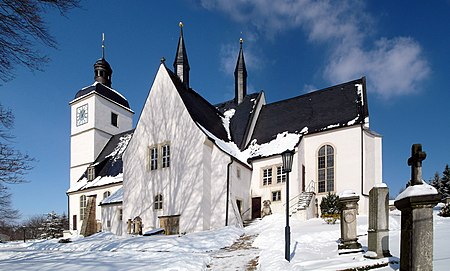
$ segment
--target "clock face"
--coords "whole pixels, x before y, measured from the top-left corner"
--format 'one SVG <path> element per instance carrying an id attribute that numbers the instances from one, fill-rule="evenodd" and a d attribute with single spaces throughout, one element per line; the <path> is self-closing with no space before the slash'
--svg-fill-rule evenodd
<path id="1" fill-rule="evenodd" d="M 88 122 L 88 106 L 89 105 L 85 104 L 76 109 L 76 125 L 79 126 L 84 124 Z"/>

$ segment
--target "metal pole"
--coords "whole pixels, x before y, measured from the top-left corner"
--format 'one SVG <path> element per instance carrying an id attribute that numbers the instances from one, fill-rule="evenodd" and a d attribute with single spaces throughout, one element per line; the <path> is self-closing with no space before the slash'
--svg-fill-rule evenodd
<path id="1" fill-rule="evenodd" d="M 289 216 L 289 172 L 287 172 L 286 181 L 286 218 L 285 237 L 285 259 L 290 262 L 290 235 Z"/>
<path id="2" fill-rule="evenodd" d="M 26 241 L 25 228 L 25 226 L 22 227 L 23 231 L 23 238 L 25 244 Z"/>

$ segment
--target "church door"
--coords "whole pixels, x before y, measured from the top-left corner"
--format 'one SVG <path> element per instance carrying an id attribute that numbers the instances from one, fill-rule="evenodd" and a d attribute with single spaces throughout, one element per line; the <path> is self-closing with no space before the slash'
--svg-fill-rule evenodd
<path id="1" fill-rule="evenodd" d="M 261 217 L 261 197 L 254 197 L 256 198 L 252 198 L 252 219 L 259 218 Z"/>

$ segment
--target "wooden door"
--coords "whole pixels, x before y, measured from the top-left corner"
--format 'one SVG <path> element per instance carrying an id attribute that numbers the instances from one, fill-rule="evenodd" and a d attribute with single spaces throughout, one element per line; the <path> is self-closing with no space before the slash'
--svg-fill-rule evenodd
<path id="1" fill-rule="evenodd" d="M 261 217 L 261 197 L 254 197 L 256 198 L 252 198 L 252 219 L 259 218 Z"/>

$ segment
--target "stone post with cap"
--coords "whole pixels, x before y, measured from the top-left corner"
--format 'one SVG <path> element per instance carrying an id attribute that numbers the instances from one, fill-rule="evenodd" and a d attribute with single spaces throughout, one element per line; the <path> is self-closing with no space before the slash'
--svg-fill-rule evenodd
<path id="1" fill-rule="evenodd" d="M 433 207 L 441 200 L 435 188 L 423 182 L 422 177 L 422 162 L 426 157 L 426 153 L 422 151 L 422 144 L 413 144 L 411 156 L 408 160 L 408 165 L 411 166 L 411 179 L 407 188 L 396 198 L 395 205 L 401 212 L 401 233 L 400 256 L 400 270 L 410 271 L 419 270 L 433 270 Z"/>

